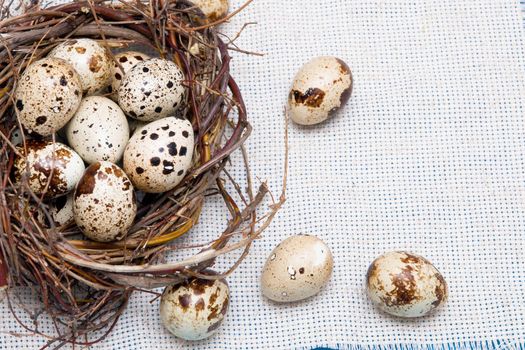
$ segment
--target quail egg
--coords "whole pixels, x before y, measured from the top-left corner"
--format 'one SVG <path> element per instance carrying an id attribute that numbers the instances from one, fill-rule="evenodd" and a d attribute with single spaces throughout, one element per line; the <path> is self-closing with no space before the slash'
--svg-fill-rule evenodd
<path id="1" fill-rule="evenodd" d="M 91 96 L 83 98 L 79 108 L 66 127 L 66 133 L 69 144 L 87 163 L 93 163 L 100 160 L 109 161 L 115 163 L 120 160 L 129 139 L 129 129 L 126 117 L 118 105 L 108 98 L 101 96 Z"/>
<path id="2" fill-rule="evenodd" d="M 135 187 L 143 192 L 156 193 L 165 192 L 172 189 L 178 185 L 191 165 L 194 145 L 194 136 L 192 126 L 189 121 L 173 117 L 169 117 L 149 123 L 133 134 L 129 141 L 124 153 L 123 166 Z"/>
<path id="3" fill-rule="evenodd" d="M 37 195 L 41 195 L 45 193 L 45 197 L 50 198 L 60 196 L 69 192 L 73 189 L 81 177 L 85 169 L 84 164 L 80 156 L 73 150 L 64 144 L 47 141 L 28 140 L 25 147 L 19 147 L 19 151 L 23 155 L 15 160 L 15 176 L 18 181 L 23 181 L 26 177 L 30 189 Z"/>
<path id="4" fill-rule="evenodd" d="M 225 280 L 210 280 L 193 278 L 181 284 L 166 287 L 162 295 L 160 305 L 160 316 L 163 324 L 173 335 L 186 340 L 200 340 L 209 337 L 218 331 L 219 327 L 223 321 L 228 308 L 229 300 L 229 288 Z"/>
<path id="5" fill-rule="evenodd" d="M 121 81 L 130 69 L 138 63 L 146 60 L 150 58 L 149 56 L 143 53 L 135 51 L 125 51 L 115 55 L 114 60 L 112 67 L 111 84 L 109 87 L 109 92 L 116 93 L 121 85 Z"/>
<path id="6" fill-rule="evenodd" d="M 195 6 L 197 6 L 204 14 L 209 21 L 213 22 L 226 16 L 228 12 L 229 6 L 228 0 L 192 0 Z"/>
<path id="7" fill-rule="evenodd" d="M 53 202 L 49 206 L 49 212 L 52 218 L 57 225 L 60 226 L 66 225 L 72 223 L 74 220 L 73 210 L 74 194 L 72 191 L 67 196 L 63 196 L 59 197 Z"/>
<path id="8" fill-rule="evenodd" d="M 292 120 L 298 124 L 305 125 L 311 125 L 320 123 L 327 119 L 342 106 L 348 101 L 352 91 L 353 81 L 350 69 L 346 63 L 336 57 L 324 56 L 315 58 L 305 64 L 298 72 L 294 79 L 288 99 L 289 113 Z"/>
<path id="9" fill-rule="evenodd" d="M 68 40 L 58 45 L 50 52 L 49 57 L 54 57 L 64 59 L 78 72 L 82 86 L 82 90 L 88 95 L 92 94 L 104 88 L 109 84 L 111 76 L 113 62 L 108 53 L 108 50 L 96 41 L 91 39 L 82 38 Z"/>
<path id="10" fill-rule="evenodd" d="M 311 235 L 296 235 L 283 240 L 271 253 L 264 266 L 261 278 L 261 287 L 263 295 L 272 300 L 278 302 L 290 302 L 302 300 L 317 294 L 321 289 L 329 281 L 333 268 L 333 257 L 329 248 L 321 239 Z"/>
<path id="11" fill-rule="evenodd" d="M 183 85 L 184 75 L 180 68 L 174 63 L 170 61 L 157 58 L 153 58 L 137 64 L 129 70 L 122 81 L 118 91 L 118 100 L 121 107 L 126 114 L 131 117 L 143 121 L 151 121 L 160 119 L 175 114 L 182 102 L 185 89 Z"/>
<path id="12" fill-rule="evenodd" d="M 121 238 L 125 235 L 132 224 L 136 214 L 137 208 L 132 184 L 123 170 L 114 164 L 106 161 L 94 163 L 88 167 L 79 182 L 75 190 L 73 208 L 74 218 L 77 225 L 86 236 L 95 241 L 106 242 Z"/>
<path id="13" fill-rule="evenodd" d="M 426 259 L 420 256 L 406 252 L 395 251 L 383 254 L 371 263 L 367 275 L 367 290 L 371 301 L 382 310 L 392 315 L 409 318 L 424 316 L 444 304 L 447 299 L 448 291 L 447 284 L 440 272 Z"/>
<path id="14" fill-rule="evenodd" d="M 64 126 L 71 118 L 79 106 L 82 95 L 81 85 L 78 74 L 66 61 L 56 58 L 45 58 L 35 62 L 28 66 L 19 79 L 15 92 L 15 106 L 18 118 L 24 127 L 43 136 L 49 136 Z"/>

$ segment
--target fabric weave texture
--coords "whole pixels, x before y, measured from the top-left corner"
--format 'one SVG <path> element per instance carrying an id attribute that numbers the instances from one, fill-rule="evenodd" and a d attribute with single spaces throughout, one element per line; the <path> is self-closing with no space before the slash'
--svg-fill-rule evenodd
<path id="1" fill-rule="evenodd" d="M 218 335 L 208 340 L 188 344 L 173 337 L 159 324 L 158 301 L 151 303 L 152 295 L 135 293 L 128 309 L 108 339 L 90 349 L 103 350 L 136 349 L 310 349 L 317 346 L 345 349 L 473 349 L 524 349 L 525 339 L 525 49 L 522 15 L 518 0 L 346 0 L 304 1 L 256 0 L 222 29 L 232 37 L 245 23 L 253 22 L 235 43 L 243 49 L 266 53 L 263 57 L 234 53 L 233 72 L 242 90 L 255 132 L 247 144 L 254 176 L 267 181 L 274 195 L 280 193 L 283 170 L 284 106 L 293 76 L 302 64 L 317 55 L 336 55 L 348 63 L 354 75 L 353 97 L 337 116 L 313 128 L 290 125 L 290 169 L 286 205 L 263 237 L 255 243 L 248 258 L 229 279 L 232 295 L 230 312 Z M 433 315 L 416 320 L 404 320 L 387 316 L 373 307 L 365 296 L 364 279 L 369 263 L 382 252 L 395 249 L 409 250 L 431 259 L 449 283 L 450 293 L 448 305 Z M 301 233 L 318 234 L 331 248 L 336 261 L 332 279 L 319 295 L 300 303 L 277 305 L 260 296 L 259 279 L 263 264 L 273 247 L 287 236 Z M 198 227 L 179 241 L 185 243 L 203 242 L 219 234 L 228 216 L 219 199 L 209 199 Z M 46 341 L 34 336 L 12 336 L 9 332 L 24 333 L 7 312 L 6 302 L 0 304 L 0 349 L 34 349 Z M 243 177 L 238 154 L 232 170 L 236 177 Z M 39 328 L 52 330 L 52 325 L 42 320 Z M 218 270 L 232 260 L 220 259 Z M 231 4 L 234 9 L 242 3 L 236 0 Z"/>

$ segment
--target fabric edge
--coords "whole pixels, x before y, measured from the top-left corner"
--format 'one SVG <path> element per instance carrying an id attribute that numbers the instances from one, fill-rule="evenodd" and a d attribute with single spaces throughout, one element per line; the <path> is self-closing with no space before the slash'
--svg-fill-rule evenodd
<path id="1" fill-rule="evenodd" d="M 305 347 L 297 348 L 297 350 L 492 350 L 496 349 L 501 350 L 525 350 L 525 338 L 517 338 L 519 339 L 497 340 L 461 342 L 457 342 L 434 344 L 426 344 L 422 345 L 410 344 L 394 344 L 372 345 L 346 344 L 320 345 L 316 347 Z"/>

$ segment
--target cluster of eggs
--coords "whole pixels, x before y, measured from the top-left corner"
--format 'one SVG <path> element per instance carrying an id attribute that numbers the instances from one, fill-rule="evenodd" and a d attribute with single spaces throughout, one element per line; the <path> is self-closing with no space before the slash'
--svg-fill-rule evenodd
<path id="1" fill-rule="evenodd" d="M 395 251 L 385 253 L 372 262 L 368 270 L 366 281 L 367 294 L 372 302 L 385 312 L 395 316 L 411 318 L 425 316 L 446 302 L 448 295 L 447 284 L 439 271 L 424 257 L 404 251 Z M 333 258 L 327 245 L 315 236 L 297 235 L 285 239 L 272 251 L 264 266 L 260 282 L 263 295 L 276 302 L 294 302 L 308 298 L 316 294 L 328 283 L 333 267 Z M 347 102 L 352 92 L 353 78 L 349 66 L 341 59 L 331 56 L 322 56 L 311 59 L 300 68 L 293 81 L 288 97 L 288 112 L 292 120 L 298 125 L 313 125 L 321 123 L 328 119 Z"/>
<path id="2" fill-rule="evenodd" d="M 375 259 L 369 267 L 366 277 L 366 287 L 368 296 L 372 302 L 385 312 L 395 316 L 410 318 L 423 316 L 428 314 L 445 303 L 448 296 L 447 284 L 440 272 L 424 257 L 404 251 L 394 251 L 386 253 Z M 317 237 L 309 235 L 296 235 L 283 240 L 271 253 L 264 266 L 260 282 L 263 295 L 276 302 L 294 302 L 308 298 L 318 293 L 329 281 L 333 268 L 333 257 L 327 245 Z"/>
<path id="3" fill-rule="evenodd" d="M 15 176 L 19 181 L 25 180 L 33 192 L 49 201 L 50 212 L 56 224 L 63 225 L 75 222 L 84 235 L 95 241 L 106 242 L 124 237 L 134 220 L 137 210 L 135 190 L 151 193 L 167 192 L 179 184 L 191 166 L 194 144 L 194 135 L 191 123 L 179 117 L 185 92 L 183 71 L 170 60 L 152 58 L 137 51 L 126 51 L 112 56 L 109 50 L 95 40 L 81 38 L 61 42 L 44 58 L 31 63 L 22 74 L 15 91 L 15 111 L 22 126 L 31 133 L 40 135 L 18 147 L 20 156 L 15 160 Z M 54 142 L 52 136 L 61 130 L 67 142 Z M 131 133 L 128 118 L 142 124 Z"/>

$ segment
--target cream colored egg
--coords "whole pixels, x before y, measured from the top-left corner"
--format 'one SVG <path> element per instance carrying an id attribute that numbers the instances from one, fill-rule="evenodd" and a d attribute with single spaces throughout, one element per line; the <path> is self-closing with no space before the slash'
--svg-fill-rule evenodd
<path id="1" fill-rule="evenodd" d="M 130 138 L 124 153 L 123 166 L 135 187 L 143 192 L 156 193 L 165 192 L 172 189 L 181 182 L 192 163 L 194 136 L 192 126 L 189 121 L 172 117 L 168 117 L 150 123 L 144 126 Z"/>
<path id="2" fill-rule="evenodd" d="M 19 147 L 19 152 L 23 155 L 15 160 L 15 176 L 18 181 L 27 181 L 29 187 L 35 194 L 40 195 L 45 193 L 45 197 L 52 198 L 63 195 L 73 190 L 75 186 L 82 176 L 85 168 L 83 161 L 77 153 L 66 145 L 49 141 L 44 141 L 28 140 L 25 147 Z"/>
<path id="3" fill-rule="evenodd" d="M 114 93 L 115 99 L 117 98 L 116 93 L 117 93 L 123 79 L 128 71 L 138 63 L 143 62 L 151 57 L 141 52 L 135 51 L 125 51 L 115 55 L 112 67 L 111 82 L 109 88 L 109 92 Z"/>
<path id="4" fill-rule="evenodd" d="M 65 129 L 69 145 L 89 164 L 99 161 L 109 161 L 114 163 L 118 162 L 121 158 L 129 138 L 129 129 L 126 117 L 118 105 L 108 98 L 101 96 L 90 96 L 83 99 L 79 108 Z"/>
<path id="5" fill-rule="evenodd" d="M 424 316 L 437 308 L 446 302 L 448 295 L 447 284 L 440 272 L 426 259 L 417 255 L 400 251 L 386 253 L 377 258 L 370 266 L 367 275 L 367 291 L 372 302 L 385 312 L 397 316 L 410 318 Z"/>
<path id="6" fill-rule="evenodd" d="M 69 224 L 74 221 L 73 207 L 74 197 L 74 193 L 72 192 L 66 196 L 62 196 L 58 198 L 52 203 L 49 206 L 49 213 L 53 219 L 56 225 L 60 226 Z"/>
<path id="7" fill-rule="evenodd" d="M 118 91 L 118 101 L 123 111 L 130 117 L 143 121 L 151 121 L 160 119 L 171 115 L 175 115 L 183 100 L 185 89 L 183 85 L 184 76 L 182 70 L 174 63 L 170 61 L 158 58 L 153 58 L 137 64 L 129 70 L 122 81 Z"/>
<path id="8" fill-rule="evenodd" d="M 315 58 L 308 62 L 299 70 L 294 79 L 288 99 L 289 113 L 292 120 L 297 123 L 303 125 L 311 125 L 320 123 L 327 119 L 342 106 L 347 102 L 351 94 L 353 85 L 352 75 L 350 69 L 346 63 L 335 57 L 325 56 Z"/>
<path id="9" fill-rule="evenodd" d="M 134 220 L 137 209 L 133 186 L 123 170 L 111 162 L 101 161 L 89 166 L 75 189 L 73 209 L 75 222 L 84 234 L 89 238 L 95 241 L 106 242 L 122 238 L 127 232 Z"/>
<path id="10" fill-rule="evenodd" d="M 192 278 L 187 282 L 173 286 L 166 287 L 162 295 L 160 305 L 160 316 L 163 324 L 173 335 L 186 340 L 199 340 L 207 338 L 216 333 L 224 319 L 229 306 L 229 288 L 225 280 L 208 280 Z"/>
<path id="11" fill-rule="evenodd" d="M 317 294 L 321 289 L 329 281 L 333 268 L 333 257 L 329 248 L 324 242 L 315 236 L 307 235 L 296 235 L 283 240 L 271 253 L 266 262 L 261 277 L 261 287 L 263 295 L 272 300 L 279 302 L 290 302 L 302 300 Z"/>
<path id="12" fill-rule="evenodd" d="M 106 48 L 94 40 L 85 38 L 79 39 L 70 39 L 58 45 L 50 52 L 49 57 L 54 57 L 66 60 L 79 74 L 83 90 L 85 94 L 89 95 L 99 91 L 107 86 L 110 82 L 113 62 Z"/>
<path id="13" fill-rule="evenodd" d="M 229 4 L 228 0 L 191 0 L 204 14 L 209 21 L 213 22 L 226 16 L 229 8 Z"/>
<path id="14" fill-rule="evenodd" d="M 18 118 L 24 127 L 43 136 L 49 136 L 64 126 L 71 118 L 79 106 L 82 95 L 81 85 L 78 74 L 66 61 L 55 58 L 45 58 L 35 62 L 28 66 L 19 79 L 15 92 L 15 106 Z"/>

